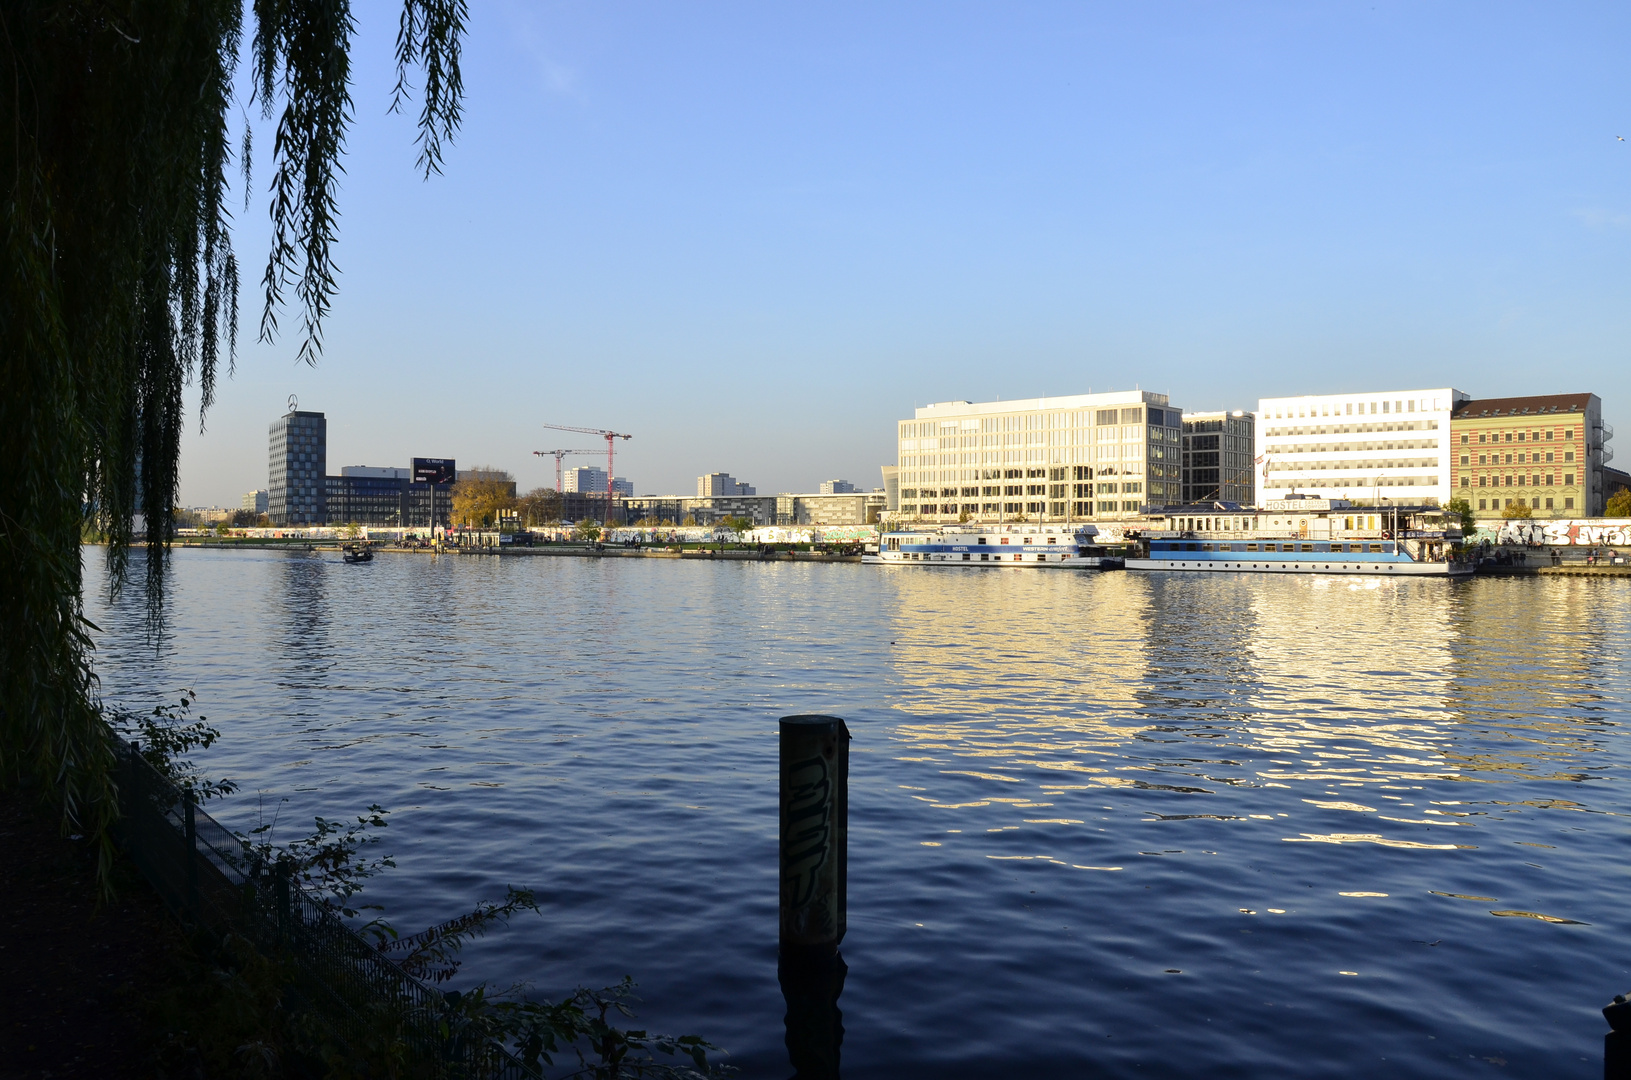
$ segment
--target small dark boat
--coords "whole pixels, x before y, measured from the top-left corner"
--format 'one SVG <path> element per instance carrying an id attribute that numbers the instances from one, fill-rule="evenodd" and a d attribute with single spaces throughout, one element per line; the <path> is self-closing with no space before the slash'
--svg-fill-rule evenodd
<path id="1" fill-rule="evenodd" d="M 347 543 L 342 547 L 343 559 L 345 563 L 353 563 L 370 562 L 373 558 L 373 551 L 370 545 L 363 543 Z"/>

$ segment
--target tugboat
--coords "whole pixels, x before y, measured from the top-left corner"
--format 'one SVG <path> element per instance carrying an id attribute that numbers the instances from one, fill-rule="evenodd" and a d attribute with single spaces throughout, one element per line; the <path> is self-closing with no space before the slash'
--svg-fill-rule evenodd
<path id="1" fill-rule="evenodd" d="M 371 562 L 374 557 L 372 547 L 366 543 L 351 542 L 342 546 L 343 561 L 348 564 L 355 563 Z"/>

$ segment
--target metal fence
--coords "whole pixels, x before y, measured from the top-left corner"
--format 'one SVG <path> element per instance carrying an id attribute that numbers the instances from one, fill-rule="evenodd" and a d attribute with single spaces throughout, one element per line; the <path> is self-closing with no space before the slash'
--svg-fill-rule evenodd
<path id="1" fill-rule="evenodd" d="M 463 1018 L 443 994 L 411 976 L 348 926 L 336 913 L 289 878 L 287 870 L 261 863 L 243 840 L 202 811 L 188 795 L 165 778 L 143 758 L 136 743 L 116 742 L 121 780 L 121 842 L 126 852 L 166 903 L 188 924 L 216 935 L 235 934 L 253 943 L 263 953 L 284 963 L 288 976 L 284 999 L 309 1027 L 320 1030 L 327 1045 L 354 1059 L 382 1045 L 406 1068 L 393 1071 L 444 1080 L 539 1080 L 536 1073 L 491 1039 L 463 1037 Z"/>

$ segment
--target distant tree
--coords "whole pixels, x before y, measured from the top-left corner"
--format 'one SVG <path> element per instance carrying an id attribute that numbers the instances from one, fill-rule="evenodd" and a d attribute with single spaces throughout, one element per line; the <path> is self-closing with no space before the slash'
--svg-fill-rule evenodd
<path id="1" fill-rule="evenodd" d="M 1533 518 L 1532 510 L 1525 500 L 1518 499 L 1505 509 L 1505 517 L 1510 520 L 1524 520 Z"/>
<path id="2" fill-rule="evenodd" d="M 557 523 L 562 517 L 562 501 L 560 493 L 551 488 L 540 487 L 532 490 L 518 500 L 518 507 L 523 525 L 530 527 L 537 525 Z"/>
<path id="3" fill-rule="evenodd" d="M 1476 529 L 1476 517 L 1469 500 L 1463 499 L 1453 499 L 1446 505 L 1446 516 L 1459 524 L 1460 529 L 1465 533 L 1470 533 Z"/>
<path id="4" fill-rule="evenodd" d="M 684 527 L 697 527 L 698 523 L 694 515 L 689 514 L 682 520 L 681 525 Z"/>
<path id="5" fill-rule="evenodd" d="M 1631 490 L 1623 486 L 1609 497 L 1605 509 L 1605 516 L 1612 518 L 1631 518 Z"/>
<path id="6" fill-rule="evenodd" d="M 233 527 L 242 528 L 255 527 L 263 515 L 258 515 L 254 510 L 240 509 L 231 514 L 230 522 Z"/>
<path id="7" fill-rule="evenodd" d="M 485 526 L 495 523 L 500 509 L 516 509 L 519 501 L 515 494 L 515 481 L 511 473 L 488 466 L 479 466 L 465 472 L 452 487 L 452 518 L 455 523 L 472 526 Z"/>
<path id="8" fill-rule="evenodd" d="M 598 540 L 602 533 L 602 527 L 600 523 L 586 518 L 576 524 L 576 535 L 581 540 L 591 542 Z"/>
<path id="9" fill-rule="evenodd" d="M 747 532 L 754 528 L 754 521 L 750 518 L 739 516 L 728 516 L 719 522 L 719 527 L 739 535 Z"/>
<path id="10" fill-rule="evenodd" d="M 967 523 L 972 517 L 966 509 L 959 514 L 958 519 L 959 523 Z"/>

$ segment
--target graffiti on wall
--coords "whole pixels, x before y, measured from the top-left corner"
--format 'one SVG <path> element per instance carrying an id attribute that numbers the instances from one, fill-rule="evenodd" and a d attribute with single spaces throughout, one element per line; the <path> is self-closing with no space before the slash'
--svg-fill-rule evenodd
<path id="1" fill-rule="evenodd" d="M 1479 529 L 1473 540 L 1486 540 L 1498 544 L 1557 546 L 1616 546 L 1631 545 L 1631 519 L 1566 519 L 1549 521 L 1515 520 L 1505 521 L 1494 527 Z"/>

